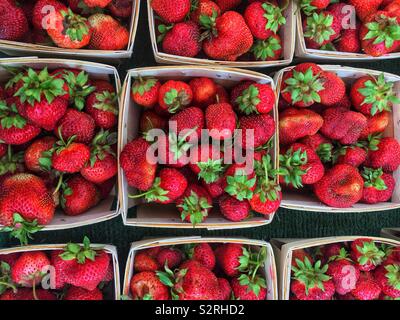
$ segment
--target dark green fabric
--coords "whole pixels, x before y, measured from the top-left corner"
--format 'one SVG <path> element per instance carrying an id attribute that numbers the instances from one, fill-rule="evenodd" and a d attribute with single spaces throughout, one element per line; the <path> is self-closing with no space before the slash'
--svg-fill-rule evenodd
<path id="1" fill-rule="evenodd" d="M 323 213 L 303 212 L 280 209 L 272 224 L 262 227 L 246 229 L 218 231 L 213 231 L 168 229 L 136 228 L 123 226 L 121 217 L 106 222 L 80 228 L 53 232 L 42 232 L 36 235 L 32 244 L 55 243 L 64 243 L 70 241 L 79 242 L 86 234 L 92 242 L 113 244 L 118 247 L 119 258 L 121 265 L 121 272 L 123 273 L 126 259 L 129 249 L 130 243 L 146 237 L 168 237 L 200 235 L 205 236 L 228 236 L 243 237 L 268 240 L 275 237 L 318 237 L 348 235 L 379 235 L 381 229 L 385 227 L 400 227 L 400 210 L 374 213 Z M 156 65 L 153 57 L 147 25 L 147 11 L 143 0 L 139 26 L 135 44 L 133 58 L 118 65 L 122 80 L 125 75 L 125 70 L 138 67 L 152 66 Z M 400 74 L 400 60 L 387 60 L 362 63 L 346 63 L 350 66 L 368 68 Z M 17 242 L 9 240 L 7 236 L 0 235 L 0 247 L 9 247 L 17 244 Z M 259 72 L 270 74 L 277 69 L 258 69 Z"/>

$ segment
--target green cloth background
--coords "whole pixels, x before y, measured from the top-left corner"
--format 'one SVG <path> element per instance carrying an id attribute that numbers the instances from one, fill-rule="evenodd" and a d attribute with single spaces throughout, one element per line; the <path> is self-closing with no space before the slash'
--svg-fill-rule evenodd
<path id="1" fill-rule="evenodd" d="M 59 231 L 43 232 L 36 234 L 32 244 L 64 243 L 71 241 L 80 242 L 86 234 L 93 242 L 117 245 L 122 275 L 131 242 L 150 237 L 170 237 L 199 235 L 204 236 L 216 236 L 243 237 L 268 240 L 275 237 L 300 238 L 322 237 L 346 235 L 362 235 L 377 236 L 382 228 L 389 227 L 400 227 L 400 210 L 371 213 L 325 213 L 307 212 L 279 209 L 272 223 L 262 227 L 216 231 L 211 231 L 192 229 L 181 230 L 177 229 L 144 228 L 124 227 L 121 216 L 109 221 L 84 227 Z M 153 58 L 147 22 L 147 14 L 146 1 L 142 1 L 142 6 L 140 14 L 140 18 L 133 56 L 130 60 L 124 61 L 117 65 L 121 78 L 124 79 L 126 70 L 137 67 L 155 66 L 156 64 Z M 349 66 L 367 68 L 400 74 L 400 60 L 377 60 L 373 62 L 357 63 L 341 63 Z M 11 240 L 4 234 L 0 234 L 0 247 L 9 247 L 18 245 L 17 241 Z M 278 69 L 268 68 L 255 70 L 266 74 L 270 74 Z"/>

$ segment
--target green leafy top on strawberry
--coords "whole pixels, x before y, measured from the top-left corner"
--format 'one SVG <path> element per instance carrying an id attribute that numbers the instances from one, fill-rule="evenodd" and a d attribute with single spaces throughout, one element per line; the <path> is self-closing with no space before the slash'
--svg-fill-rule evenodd
<path id="1" fill-rule="evenodd" d="M 189 196 L 183 198 L 183 203 L 177 206 L 182 209 L 181 218 L 184 221 L 188 215 L 190 217 L 190 221 L 194 226 L 199 223 L 201 223 L 204 219 L 204 217 L 208 216 L 208 211 L 212 206 L 205 197 L 200 197 L 196 192 L 192 191 Z"/>
<path id="2" fill-rule="evenodd" d="M 371 111 L 371 115 L 374 115 L 385 110 L 391 111 L 391 103 L 400 103 L 400 99 L 396 95 L 396 94 L 393 90 L 394 83 L 385 80 L 384 74 L 383 73 L 378 76 L 378 78 L 372 77 L 372 79 L 365 82 L 364 87 L 357 89 L 365 98 L 361 105 L 368 104 L 372 104 Z"/>
<path id="3" fill-rule="evenodd" d="M 297 267 L 292 265 L 293 278 L 299 281 L 305 285 L 305 291 L 307 296 L 310 289 L 317 287 L 324 291 L 324 283 L 332 278 L 326 274 L 328 267 L 328 263 L 321 267 L 321 262 L 319 259 L 313 266 L 308 257 L 304 257 L 304 262 L 297 258 L 296 261 Z"/>
<path id="4" fill-rule="evenodd" d="M 285 184 L 292 184 L 294 188 L 299 188 L 303 186 L 302 181 L 302 176 L 308 172 L 300 167 L 304 166 L 303 165 L 307 164 L 308 160 L 307 153 L 299 149 L 294 152 L 291 147 L 286 153 L 279 156 L 280 164 L 280 170 L 281 174 L 284 178 Z"/>
<path id="5" fill-rule="evenodd" d="M 72 189 L 69 187 L 68 182 L 69 181 L 64 181 L 64 175 L 62 174 L 59 175 L 59 180 L 54 192 L 55 193 L 61 190 L 61 192 L 59 198 L 61 208 L 63 208 L 64 209 L 66 205 L 66 196 L 71 196 L 73 193 Z"/>
<path id="6" fill-rule="evenodd" d="M 152 202 L 157 201 L 164 202 L 170 200 L 170 198 L 166 195 L 170 192 L 160 187 L 161 182 L 161 178 L 160 177 L 156 177 L 151 188 L 145 192 L 140 194 L 134 195 L 129 195 L 129 198 L 136 199 L 134 198 L 139 198 L 144 196 L 147 202 Z"/>
<path id="7" fill-rule="evenodd" d="M 367 34 L 364 36 L 363 40 L 369 40 L 374 39 L 373 44 L 375 45 L 384 42 L 386 48 L 390 48 L 394 45 L 394 41 L 400 40 L 400 26 L 397 20 L 397 17 L 389 17 L 383 13 L 375 17 L 375 21 L 366 23 L 366 26 L 368 30 Z"/>
<path id="8" fill-rule="evenodd" d="M 362 172 L 361 174 L 364 179 L 364 186 L 367 187 L 373 187 L 378 190 L 386 190 L 387 188 L 385 181 L 381 178 L 383 174 L 383 172 L 382 168 L 376 169 L 369 168 L 365 167 Z"/>
<path id="9" fill-rule="evenodd" d="M 218 32 L 216 26 L 216 20 L 218 17 L 218 12 L 214 9 L 211 16 L 205 15 L 200 15 L 199 19 L 200 25 L 203 30 L 205 30 L 202 34 L 200 38 L 200 42 L 212 36 L 216 37 L 218 36 Z"/>
<path id="10" fill-rule="evenodd" d="M 332 156 L 333 146 L 331 143 L 323 143 L 319 145 L 316 151 L 317 154 L 322 162 L 325 163 L 329 162 L 332 160 Z"/>
<path id="11" fill-rule="evenodd" d="M 80 111 L 84 109 L 85 105 L 85 97 L 86 97 L 95 90 L 95 87 L 90 85 L 88 82 L 89 80 L 89 75 L 85 71 L 81 71 L 77 76 L 74 72 L 67 70 L 63 71 L 63 79 L 67 82 L 69 89 L 70 98 L 74 103 L 75 107 Z"/>
<path id="12" fill-rule="evenodd" d="M 385 256 L 385 252 L 379 249 L 373 241 L 364 241 L 362 245 L 362 246 L 357 245 L 356 247 L 359 255 L 357 259 L 360 265 L 364 265 L 368 263 L 371 263 L 376 266 L 380 264 L 382 264 L 381 263 Z"/>
<path id="13" fill-rule="evenodd" d="M 83 245 L 72 243 L 68 243 L 63 253 L 60 254 L 60 257 L 64 260 L 68 261 L 76 259 L 77 263 L 82 264 L 84 264 L 87 258 L 88 259 L 92 261 L 95 261 L 96 253 L 97 255 L 96 250 L 102 249 L 100 248 L 95 248 L 97 249 L 92 248 L 90 242 L 89 238 L 85 236 L 83 240 Z"/>
<path id="14" fill-rule="evenodd" d="M 251 85 L 246 89 L 242 92 L 242 94 L 235 100 L 238 104 L 241 111 L 247 115 L 254 113 L 258 113 L 256 106 L 261 102 L 261 100 L 259 96 L 259 91 L 257 87 L 253 85 Z"/>
<path id="15" fill-rule="evenodd" d="M 267 20 L 268 21 L 265 27 L 266 30 L 270 30 L 275 33 L 277 32 L 280 27 L 281 26 L 286 24 L 286 18 L 283 16 L 282 11 L 284 10 L 275 5 L 267 2 L 262 3 L 262 7 L 265 11 L 264 16 Z"/>
<path id="16" fill-rule="evenodd" d="M 328 261 L 330 262 L 334 261 L 345 260 L 351 261 L 350 257 L 349 259 L 349 254 L 345 248 L 341 248 L 338 255 L 334 255 L 330 256 Z"/>
<path id="17" fill-rule="evenodd" d="M 246 274 L 241 274 L 238 278 L 240 285 L 248 287 L 248 291 L 253 291 L 253 293 L 257 296 L 259 295 L 261 288 L 266 288 L 267 286 L 265 279 L 262 277 L 257 275 L 253 278 Z"/>
<path id="18" fill-rule="evenodd" d="M 199 167 L 200 171 L 198 174 L 199 177 L 203 179 L 206 183 L 212 183 L 216 181 L 220 178 L 221 174 L 224 170 L 224 167 L 222 163 L 222 159 L 215 159 L 217 160 L 210 159 L 206 160 L 208 161 L 202 162 L 198 162 L 196 165 Z"/>
<path id="19" fill-rule="evenodd" d="M 157 43 L 158 43 L 162 42 L 168 32 L 172 29 L 174 25 L 167 25 L 161 24 L 157 27 L 159 34 L 157 38 Z"/>
<path id="20" fill-rule="evenodd" d="M 53 76 L 49 75 L 47 68 L 45 68 L 39 72 L 29 68 L 26 75 L 24 75 L 21 79 L 23 83 L 22 87 L 16 92 L 14 96 L 19 96 L 21 103 L 27 102 L 33 106 L 37 102 L 41 102 L 43 95 L 48 103 L 52 103 L 55 98 L 63 95 L 66 93 L 63 88 L 65 83 L 63 79 L 58 79 Z"/>
<path id="21" fill-rule="evenodd" d="M 173 300 L 179 300 L 179 296 L 178 295 L 179 293 L 183 293 L 183 289 L 179 286 L 175 285 L 180 282 L 182 278 L 186 275 L 188 270 L 186 269 L 180 269 L 175 275 L 173 271 L 168 268 L 168 266 L 167 261 L 163 269 L 166 271 L 156 271 L 156 274 L 160 281 L 165 285 L 170 288 L 170 290 L 171 296 Z"/>
<path id="22" fill-rule="evenodd" d="M 278 199 L 281 188 L 276 178 L 280 171 L 274 169 L 272 163 L 271 157 L 269 154 L 262 157 L 261 161 L 255 161 L 255 170 L 257 178 L 257 186 L 254 193 L 260 195 L 260 201 L 264 204 L 267 200 L 274 201 Z"/>
<path id="23" fill-rule="evenodd" d="M 158 80 L 154 78 L 144 78 L 138 77 L 134 82 L 132 86 L 132 90 L 133 94 L 138 94 L 141 96 L 142 96 L 147 92 L 148 92 L 157 84 Z"/>
<path id="24" fill-rule="evenodd" d="M 254 54 L 255 58 L 259 60 L 266 60 L 269 58 L 273 58 L 276 56 L 276 52 L 282 48 L 281 43 L 278 39 L 274 37 L 271 37 L 266 40 L 256 40 L 250 51 Z"/>
<path id="25" fill-rule="evenodd" d="M 312 3 L 315 0 L 301 0 L 300 2 L 300 6 L 302 10 L 307 16 L 311 15 L 315 10 L 316 12 L 317 7 L 313 6 Z"/>
<path id="26" fill-rule="evenodd" d="M 243 168 L 237 168 L 233 176 L 227 176 L 226 179 L 227 185 L 225 191 L 230 195 L 236 197 L 240 201 L 247 199 L 251 199 L 253 196 L 253 191 L 252 189 L 256 183 L 256 176 L 250 179 Z"/>
<path id="27" fill-rule="evenodd" d="M 165 104 L 168 106 L 168 110 L 170 113 L 174 113 L 180 109 L 183 105 L 187 105 L 190 101 L 189 102 L 190 97 L 189 96 L 184 89 L 179 91 L 176 89 L 172 88 L 167 92 L 166 93 L 163 99 Z"/>
<path id="28" fill-rule="evenodd" d="M 32 234 L 40 231 L 44 227 L 39 226 L 36 219 L 31 222 L 27 221 L 18 213 L 13 213 L 13 225 L 3 227 L 0 232 L 5 232 L 9 233 L 10 237 L 14 237 L 20 241 L 21 245 L 28 245 L 28 239 L 33 239 Z"/>
<path id="29" fill-rule="evenodd" d="M 110 146 L 117 144 L 117 135 L 115 131 L 111 133 L 107 130 L 105 132 L 102 128 L 94 138 L 91 145 L 91 151 L 90 164 L 92 168 L 98 159 L 103 161 L 107 154 L 116 155 Z"/>
<path id="30" fill-rule="evenodd" d="M 13 77 L 10 78 L 5 85 L 6 90 L 7 89 L 11 88 L 19 82 L 25 74 L 23 71 L 19 71 L 22 69 L 11 69 L 7 68 L 8 71 L 13 74 Z"/>
<path id="31" fill-rule="evenodd" d="M 65 34 L 73 41 L 82 41 L 84 36 L 89 34 L 90 30 L 90 27 L 88 23 L 88 20 L 84 17 L 74 13 L 70 8 L 66 11 L 61 9 L 60 13 L 63 18 L 63 22 L 64 30 L 61 31 Z"/>
<path id="32" fill-rule="evenodd" d="M 325 89 L 318 75 L 314 75 L 311 67 L 304 73 L 293 70 L 293 76 L 285 80 L 286 87 L 282 92 L 289 92 L 293 103 L 303 101 L 301 102 L 308 103 L 321 102 L 320 95 L 317 93 Z"/>
<path id="33" fill-rule="evenodd" d="M 24 162 L 24 153 L 23 151 L 13 154 L 11 145 L 7 145 L 7 154 L 3 156 L 0 160 L 0 176 L 1 176 L 9 172 L 11 173 L 15 173 L 19 164 L 23 164 Z"/>
<path id="34" fill-rule="evenodd" d="M 24 128 L 26 124 L 26 119 L 19 115 L 17 108 L 15 104 L 7 105 L 6 101 L 2 100 L 0 100 L 0 123 L 1 127 L 5 129 L 9 129 L 13 127 L 20 129 Z"/>
<path id="35" fill-rule="evenodd" d="M 103 91 L 101 92 L 95 93 L 97 102 L 93 105 L 93 108 L 95 108 L 99 110 L 106 111 L 113 113 L 114 115 L 118 115 L 117 99 L 117 95 L 115 93 L 107 91 Z"/>
<path id="36" fill-rule="evenodd" d="M 386 272 L 385 275 L 388 280 L 389 285 L 397 290 L 400 290 L 400 265 L 398 264 L 389 264 L 391 265 L 386 265 L 385 268 Z"/>
<path id="37" fill-rule="evenodd" d="M 378 150 L 378 146 L 380 142 L 382 137 L 382 133 L 378 133 L 376 134 L 372 134 L 368 136 L 366 140 L 360 140 L 354 145 L 356 146 L 364 148 L 367 152 L 370 151 L 374 151 Z"/>
<path id="38" fill-rule="evenodd" d="M 1 261 L 0 264 L 0 295 L 4 293 L 7 289 L 11 288 L 14 292 L 15 291 L 17 290 L 16 286 L 13 282 L 11 276 L 11 268 L 9 264 L 5 262 Z"/>
<path id="39" fill-rule="evenodd" d="M 334 16 L 323 12 L 319 13 L 314 12 L 311 16 L 307 17 L 306 22 L 306 27 L 304 33 L 304 37 L 309 38 L 321 45 L 326 41 L 330 39 L 331 36 L 335 34 L 335 32 L 332 27 Z"/>

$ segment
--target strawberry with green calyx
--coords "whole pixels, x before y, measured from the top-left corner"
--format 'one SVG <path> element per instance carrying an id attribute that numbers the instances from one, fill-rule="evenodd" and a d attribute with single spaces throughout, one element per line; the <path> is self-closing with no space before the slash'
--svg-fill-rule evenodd
<path id="1" fill-rule="evenodd" d="M 241 164 L 233 164 L 227 169 L 224 175 L 225 180 L 224 184 L 224 188 L 225 192 L 234 197 L 239 201 L 248 200 L 252 198 L 256 187 L 257 178 L 254 171 L 246 172 L 245 165 Z"/>
<path id="2" fill-rule="evenodd" d="M 159 24 L 157 27 L 158 34 L 157 39 L 157 43 L 162 43 L 165 37 L 169 31 L 173 29 L 174 25 L 174 24 L 167 25 L 163 24 Z"/>
<path id="3" fill-rule="evenodd" d="M 114 127 L 117 123 L 117 116 L 119 112 L 118 107 L 118 97 L 114 90 L 107 89 L 99 90 L 97 89 L 87 97 L 86 102 L 85 111 L 92 116 L 95 121 L 96 125 L 104 129 L 110 129 Z"/>
<path id="4" fill-rule="evenodd" d="M 16 285 L 12 283 L 11 274 L 11 268 L 9 264 L 5 262 L 1 261 L 0 264 L 0 295 L 1 295 L 8 289 L 12 289 L 15 293 L 17 290 Z"/>
<path id="5" fill-rule="evenodd" d="M 357 144 L 347 146 L 343 146 L 339 144 L 337 148 L 333 151 L 332 162 L 334 164 L 347 164 L 352 166 L 357 167 L 364 163 L 367 157 L 367 150 L 363 148 L 360 144 L 356 143 Z"/>
<path id="6" fill-rule="evenodd" d="M 381 264 L 385 256 L 385 252 L 378 248 L 378 247 L 373 240 L 365 238 L 360 238 L 355 240 L 351 244 L 351 255 L 352 259 L 356 264 L 360 271 L 365 271 L 365 272 L 373 270 L 380 264 Z"/>
<path id="7" fill-rule="evenodd" d="M 144 107 L 151 108 L 157 103 L 158 99 L 159 90 L 161 86 L 160 81 L 154 78 L 143 78 L 139 76 L 134 82 L 132 86 L 131 95 L 133 101 L 138 104 Z"/>
<path id="8" fill-rule="evenodd" d="M 43 229 L 43 226 L 39 226 L 36 219 L 31 222 L 25 220 L 20 214 L 16 213 L 13 216 L 13 222 L 11 225 L 1 228 L 0 232 L 5 232 L 9 233 L 9 236 L 18 239 L 22 245 L 28 245 L 28 239 L 33 239 L 32 234 L 36 233 Z"/>
<path id="9" fill-rule="evenodd" d="M 217 181 L 221 176 L 224 170 L 223 159 L 223 154 L 213 145 L 201 145 L 195 147 L 192 151 L 193 157 L 193 161 L 190 161 L 189 166 L 195 174 L 197 174 L 199 178 L 201 178 L 207 183 L 212 183 Z"/>
<path id="10" fill-rule="evenodd" d="M 269 84 L 253 84 L 246 88 L 242 93 L 236 100 L 239 110 L 243 112 L 244 114 L 249 115 L 253 113 L 269 113 L 272 109 L 275 103 L 275 94 L 273 90 Z"/>
<path id="11" fill-rule="evenodd" d="M 322 46 L 327 44 L 331 42 L 339 36 L 342 27 L 340 19 L 332 13 L 328 11 L 324 11 L 320 13 L 315 12 L 304 20 L 303 23 L 304 36 L 306 43 L 307 47 L 314 49 L 318 49 Z"/>
<path id="12" fill-rule="evenodd" d="M 374 273 L 376 281 L 378 282 L 384 294 L 394 299 L 400 299 L 400 264 L 396 263 L 392 263 L 390 264 L 382 265 L 378 267 Z"/>
<path id="13" fill-rule="evenodd" d="M 369 75 L 364 76 L 356 80 L 352 86 L 351 89 L 350 95 L 354 108 L 366 115 L 373 116 L 384 111 L 392 111 L 392 105 L 400 102 L 400 101 L 393 89 L 395 83 L 385 80 L 385 76 L 383 73 L 376 77 Z"/>
<path id="14" fill-rule="evenodd" d="M 373 169 L 365 167 L 361 174 L 364 180 L 363 196 L 360 202 L 369 203 L 387 202 L 392 196 L 396 183 L 392 175 L 387 173 L 384 173 L 382 169 Z"/>
<path id="15" fill-rule="evenodd" d="M 251 212 L 250 205 L 248 201 L 240 201 L 233 197 L 224 193 L 222 189 L 222 195 L 218 199 L 218 203 L 221 214 L 227 219 L 234 222 L 242 221 L 246 219 L 250 216 Z"/>
<path id="16" fill-rule="evenodd" d="M 268 39 L 264 40 L 256 40 L 250 51 L 251 51 L 256 59 L 262 61 L 272 61 L 279 60 L 281 57 L 283 49 L 281 39 L 279 35 L 271 35 Z"/>
<path id="17" fill-rule="evenodd" d="M 216 262 L 215 254 L 214 254 L 213 250 L 209 244 L 207 243 L 200 243 L 196 244 L 188 244 L 184 246 L 184 251 L 186 255 L 189 259 L 197 261 L 210 270 L 213 270 L 215 266 Z"/>
<path id="18" fill-rule="evenodd" d="M 159 92 L 159 104 L 162 109 L 171 113 L 176 113 L 180 109 L 184 107 L 189 105 L 192 101 L 193 97 L 193 93 L 189 85 L 182 81 L 169 80 L 160 87 Z"/>
<path id="19" fill-rule="evenodd" d="M 2 157 L 0 159 L 0 177 L 6 174 L 13 174 L 18 171 L 17 170 L 23 166 L 24 160 L 24 152 L 13 153 L 11 145 L 8 145 L 6 149 L 6 154 Z"/>
<path id="20" fill-rule="evenodd" d="M 166 278 L 153 271 L 143 271 L 145 272 L 136 273 L 132 278 L 130 284 L 130 289 L 132 296 L 134 300 L 170 300 L 171 296 L 169 292 L 169 287 L 163 283 Z M 168 274 L 169 277 L 173 275 L 172 271 L 168 269 L 168 272 L 172 273 L 172 275 Z"/>
<path id="21" fill-rule="evenodd" d="M 329 0 L 301 0 L 300 3 L 301 10 L 308 16 L 312 14 L 313 12 L 324 9 L 329 5 L 331 1 Z"/>
<path id="22" fill-rule="evenodd" d="M 210 17 L 214 14 L 212 13 L 216 12 L 218 17 L 219 15 L 220 17 L 221 11 L 219 7 L 214 1 L 208 0 L 195 0 L 191 2 L 190 19 L 194 22 L 200 24 L 200 17 L 204 15 Z"/>

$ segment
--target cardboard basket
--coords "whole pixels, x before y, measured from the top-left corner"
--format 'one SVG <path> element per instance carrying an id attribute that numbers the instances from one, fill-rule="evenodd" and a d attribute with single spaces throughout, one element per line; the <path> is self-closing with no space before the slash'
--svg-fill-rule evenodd
<path id="1" fill-rule="evenodd" d="M 385 238 L 388 238 L 393 239 L 397 241 L 400 241 L 400 228 L 385 228 L 381 230 L 381 236 Z"/>
<path id="2" fill-rule="evenodd" d="M 11 56 L 17 56 L 38 55 L 47 57 L 82 58 L 88 59 L 89 58 L 104 61 L 112 61 L 116 59 L 126 58 L 130 58 L 132 55 L 139 17 L 140 5 L 140 0 L 132 0 L 133 4 L 132 9 L 132 13 L 128 28 L 129 32 L 129 41 L 125 50 L 105 50 L 83 49 L 70 49 L 34 44 L 4 40 L 0 40 L 0 51 Z"/>
<path id="3" fill-rule="evenodd" d="M 373 212 L 400 208 L 400 168 L 393 173 L 396 184 L 391 201 L 374 204 L 368 204 L 358 203 L 349 208 L 336 208 L 330 207 L 322 203 L 311 193 L 307 194 L 299 192 L 292 192 L 284 191 L 283 198 L 281 206 L 290 209 L 306 211 L 327 212 Z M 372 70 L 340 66 L 338 65 L 319 65 L 324 70 L 334 72 L 348 84 L 360 77 L 366 75 L 371 75 L 378 76 L 383 72 Z M 383 135 L 393 137 L 400 142 L 400 105 L 394 105 L 390 123 Z M 400 96 L 400 77 L 396 75 L 388 73 L 384 73 L 386 80 L 395 82 L 394 89 L 397 95 Z M 294 67 L 288 67 L 281 70 L 275 75 L 274 80 L 276 84 L 279 98 L 283 74 Z"/>
<path id="4" fill-rule="evenodd" d="M 236 243 L 253 246 L 266 247 L 267 255 L 262 273 L 266 280 L 268 289 L 266 300 L 278 300 L 278 295 L 277 276 L 274 253 L 270 244 L 264 241 L 258 240 L 251 240 L 243 238 L 197 237 L 181 237 L 177 238 L 171 238 L 149 239 L 132 243 L 126 265 L 123 288 L 123 295 L 130 296 L 130 282 L 134 272 L 133 268 L 135 256 L 138 251 L 153 247 L 166 246 L 201 243 Z"/>
<path id="5" fill-rule="evenodd" d="M 329 62 L 336 61 L 372 61 L 380 60 L 393 59 L 400 58 L 400 52 L 387 54 L 379 57 L 374 57 L 367 54 L 361 53 L 354 53 L 333 51 L 325 50 L 313 49 L 307 48 L 304 37 L 302 19 L 301 14 L 301 10 L 295 9 L 297 22 L 296 25 L 296 37 L 295 56 L 298 58 L 311 60 L 325 61 Z"/>
<path id="6" fill-rule="evenodd" d="M 243 80 L 251 80 L 261 83 L 269 83 L 275 88 L 274 82 L 270 77 L 254 72 L 237 69 L 219 67 L 183 66 L 178 66 L 174 67 L 158 67 L 142 68 L 129 70 L 124 83 L 122 91 L 122 104 L 119 121 L 119 137 L 118 154 L 120 154 L 124 146 L 130 141 L 139 135 L 138 130 L 141 107 L 134 104 L 130 96 L 130 92 L 133 79 L 139 76 L 144 77 L 155 77 L 163 80 L 172 79 L 187 80 L 193 77 L 206 77 L 214 79 L 217 83 L 230 87 Z M 190 223 L 182 222 L 174 205 L 142 204 L 140 199 L 132 199 L 128 198 L 128 194 L 135 194 L 136 190 L 128 186 L 123 170 L 119 166 L 119 179 L 120 201 L 121 211 L 125 225 L 148 227 L 171 228 L 194 228 Z M 212 211 L 206 221 L 197 225 L 196 228 L 219 229 L 228 229 L 250 227 L 258 226 L 267 224 L 272 221 L 274 214 L 267 217 L 254 217 L 248 220 L 239 222 L 232 222 L 227 220 L 220 214 Z M 274 144 L 271 157 L 272 156 L 275 168 L 278 164 L 278 136 L 276 132 L 274 139 Z M 128 211 L 136 209 L 136 217 L 132 218 L 128 217 Z M 277 124 L 277 112 L 275 106 L 271 113 Z"/>
<path id="7" fill-rule="evenodd" d="M 111 80 L 117 92 L 121 90 L 121 85 L 118 73 L 115 67 L 97 63 L 74 60 L 56 59 L 40 59 L 36 57 L 29 57 L 25 58 L 14 58 L 0 59 L 0 83 L 9 78 L 11 74 L 4 68 L 11 67 L 21 67 L 42 68 L 46 67 L 50 70 L 61 68 L 73 68 L 86 71 L 93 79 Z M 99 204 L 82 215 L 76 216 L 68 216 L 61 212 L 61 210 L 57 210 L 53 219 L 49 225 L 44 226 L 43 231 L 50 230 L 58 230 L 78 227 L 104 221 L 118 216 L 119 212 L 116 188 L 106 199 L 102 200 Z"/>
<path id="8" fill-rule="evenodd" d="M 113 264 L 114 275 L 113 286 L 112 294 L 114 298 L 111 300 L 120 300 L 120 281 L 119 266 L 117 250 L 116 246 L 101 244 L 91 244 L 92 247 L 103 247 L 104 251 L 111 255 L 111 257 Z M 20 253 L 34 251 L 46 251 L 61 250 L 65 248 L 67 244 L 45 244 L 41 245 L 32 245 L 17 247 L 12 248 L 0 249 L 0 258 L 1 260 L 1 255 L 5 255 L 15 253 Z"/>
<path id="9" fill-rule="evenodd" d="M 362 236 L 341 236 L 337 237 L 332 237 L 308 239 L 272 239 L 271 244 L 276 257 L 279 282 L 279 296 L 280 300 L 289 300 L 290 294 L 291 268 L 292 256 L 293 250 L 303 249 L 335 243 L 353 241 L 359 238 L 368 238 L 378 243 L 396 246 L 400 246 L 400 242 L 390 239 L 376 237 Z"/>
<path id="10" fill-rule="evenodd" d="M 150 32 L 150 36 L 155 59 L 159 64 L 171 64 L 175 65 L 179 64 L 212 65 L 218 65 L 245 68 L 258 68 L 271 67 L 284 66 L 288 65 L 292 62 L 295 48 L 295 24 L 296 22 L 293 1 L 290 1 L 288 6 L 284 13 L 287 23 L 281 27 L 279 34 L 282 40 L 283 50 L 283 57 L 281 60 L 273 61 L 231 61 L 215 60 L 204 58 L 192 58 L 179 56 L 165 53 L 159 50 L 157 43 L 157 39 L 155 23 L 155 13 L 151 7 L 151 0 L 147 0 L 148 16 L 148 23 Z"/>

